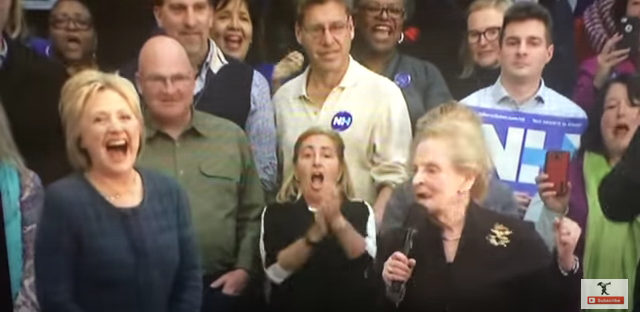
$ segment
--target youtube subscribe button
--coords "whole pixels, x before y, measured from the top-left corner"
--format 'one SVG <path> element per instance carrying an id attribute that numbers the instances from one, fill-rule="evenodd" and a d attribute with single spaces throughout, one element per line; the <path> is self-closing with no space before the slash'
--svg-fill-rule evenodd
<path id="1" fill-rule="evenodd" d="M 624 304 L 624 297 L 622 296 L 589 296 L 591 297 L 587 297 L 588 301 L 588 304 Z"/>

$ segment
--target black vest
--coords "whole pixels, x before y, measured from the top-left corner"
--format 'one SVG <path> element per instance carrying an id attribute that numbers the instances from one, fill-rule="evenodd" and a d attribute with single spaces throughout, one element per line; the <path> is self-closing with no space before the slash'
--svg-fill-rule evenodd
<path id="1" fill-rule="evenodd" d="M 194 96 L 194 104 L 196 109 L 232 121 L 244 130 L 251 105 L 251 93 L 254 70 L 249 66 L 231 57 L 225 55 L 228 63 L 220 68 L 219 72 L 215 73 L 208 69 L 205 85 L 201 91 Z M 134 82 L 138 66 L 137 60 L 124 66 L 120 71 L 120 75 Z"/>

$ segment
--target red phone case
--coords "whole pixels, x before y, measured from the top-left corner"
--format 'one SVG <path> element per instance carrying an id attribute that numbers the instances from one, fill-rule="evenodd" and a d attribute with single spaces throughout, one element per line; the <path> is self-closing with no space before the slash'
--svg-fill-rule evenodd
<path id="1" fill-rule="evenodd" d="M 558 195 L 563 195 L 567 193 L 568 178 L 570 157 L 570 153 L 565 151 L 548 151 L 546 155 L 545 172 L 548 176 L 548 181 L 554 184 L 554 189 Z"/>

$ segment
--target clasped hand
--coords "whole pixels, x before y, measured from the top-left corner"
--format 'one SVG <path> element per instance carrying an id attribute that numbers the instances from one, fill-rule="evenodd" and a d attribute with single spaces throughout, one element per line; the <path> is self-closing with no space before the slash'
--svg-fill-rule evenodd
<path id="1" fill-rule="evenodd" d="M 336 232 L 340 230 L 347 221 L 345 219 L 341 212 L 342 200 L 340 191 L 336 188 L 330 188 L 318 195 L 318 200 L 321 204 L 317 207 L 315 207 L 316 210 L 314 214 L 315 221 L 307 233 L 307 238 L 315 242 L 319 242 L 320 241 L 331 232 Z"/>

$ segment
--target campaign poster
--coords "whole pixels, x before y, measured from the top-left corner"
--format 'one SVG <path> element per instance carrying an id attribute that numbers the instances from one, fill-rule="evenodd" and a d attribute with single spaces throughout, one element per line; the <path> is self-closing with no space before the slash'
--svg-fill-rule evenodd
<path id="1" fill-rule="evenodd" d="M 567 118 L 526 113 L 521 112 L 472 107 L 483 118 L 483 132 L 494 163 L 496 173 L 499 179 L 509 184 L 516 192 L 524 192 L 532 196 L 537 193 L 535 179 L 544 168 L 546 152 L 550 150 L 561 150 L 573 153 L 579 148 L 581 136 L 587 126 L 587 118 Z"/>

